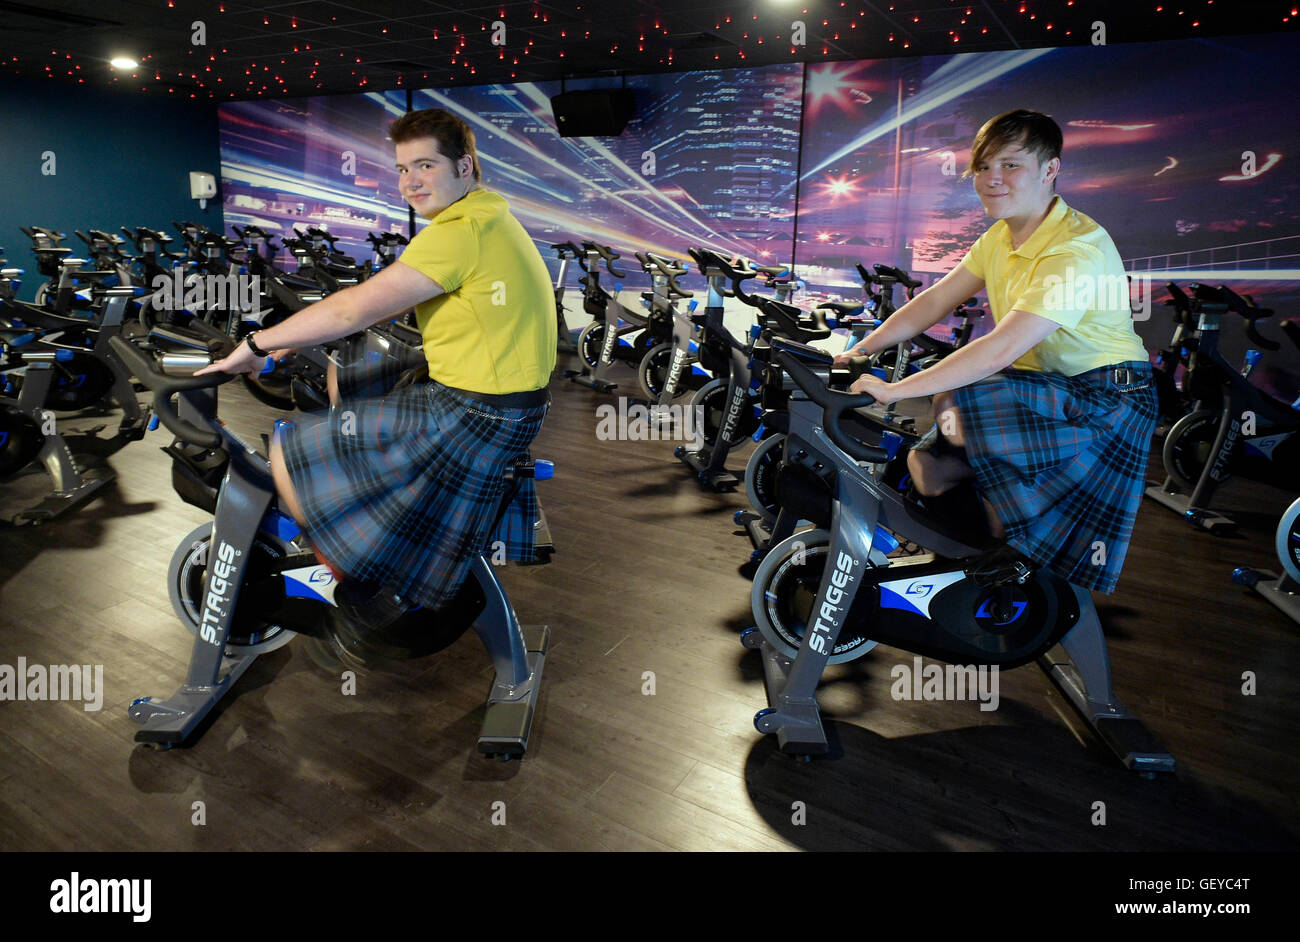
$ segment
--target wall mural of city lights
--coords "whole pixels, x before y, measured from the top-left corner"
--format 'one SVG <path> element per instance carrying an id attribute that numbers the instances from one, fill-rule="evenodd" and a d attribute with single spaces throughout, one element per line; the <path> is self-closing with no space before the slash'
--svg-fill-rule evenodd
<path id="1" fill-rule="evenodd" d="M 496 85 L 411 92 L 411 108 L 440 107 L 464 117 L 476 131 L 485 184 L 503 194 L 550 261 L 549 243 L 590 237 L 625 254 L 647 249 L 683 259 L 690 245 L 703 245 L 769 263 L 794 263 L 808 299 L 862 297 L 854 265 L 879 262 L 903 267 L 930 284 L 959 262 L 964 250 L 990 225 L 964 172 L 974 134 L 984 119 L 1023 106 L 1052 114 L 1065 131 L 1064 157 L 1058 190 L 1070 204 L 1108 228 L 1129 270 L 1151 282 L 1158 300 L 1165 280 L 1224 282 L 1283 306 L 1300 301 L 1300 165 L 1288 157 L 1300 151 L 1300 124 L 1275 120 L 1294 108 L 1288 83 L 1262 79 L 1290 73 L 1295 40 L 1284 36 L 1248 36 L 1189 41 L 1014 51 L 627 77 L 638 111 L 622 137 L 560 138 L 548 103 L 559 83 Z M 231 104 L 220 109 L 226 223 L 255 223 L 287 233 L 294 225 L 323 225 L 360 257 L 367 231 L 408 231 L 408 210 L 398 193 L 386 126 L 408 109 L 406 91 Z M 570 89 L 611 83 L 568 83 Z"/>

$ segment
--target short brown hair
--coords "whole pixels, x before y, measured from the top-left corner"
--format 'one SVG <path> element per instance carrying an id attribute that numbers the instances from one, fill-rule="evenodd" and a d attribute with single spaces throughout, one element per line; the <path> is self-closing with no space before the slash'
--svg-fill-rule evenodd
<path id="1" fill-rule="evenodd" d="M 431 138 L 435 140 L 438 151 L 454 163 L 464 156 L 470 156 L 473 164 L 473 177 L 476 182 L 481 181 L 481 171 L 476 151 L 475 135 L 467 123 L 458 117 L 442 109 L 426 109 L 407 113 L 392 123 L 388 135 L 395 145 L 413 140 Z"/>
<path id="2" fill-rule="evenodd" d="M 1048 115 L 1023 109 L 1017 109 L 999 115 L 988 120 L 978 131 L 971 152 L 969 165 L 962 176 L 969 178 L 980 164 L 1009 145 L 1017 143 L 1025 150 L 1035 154 L 1041 166 L 1051 160 L 1060 157 L 1063 139 L 1062 131 L 1057 123 Z"/>

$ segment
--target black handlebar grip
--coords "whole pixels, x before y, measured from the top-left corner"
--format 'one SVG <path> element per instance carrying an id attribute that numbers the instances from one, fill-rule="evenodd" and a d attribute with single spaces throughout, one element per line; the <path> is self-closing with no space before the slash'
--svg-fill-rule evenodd
<path id="1" fill-rule="evenodd" d="M 592 241 L 585 241 L 584 246 L 595 250 L 603 259 L 610 274 L 619 278 L 625 278 L 627 273 L 618 269 L 613 262 L 620 257 L 618 253 L 614 252 L 611 248 Z"/>
<path id="2" fill-rule="evenodd" d="M 828 437 L 838 447 L 855 460 L 876 463 L 886 461 L 889 456 L 885 450 L 859 441 L 846 433 L 840 425 L 840 418 L 843 412 L 858 409 L 874 403 L 874 398 L 868 394 L 853 395 L 830 389 L 806 366 L 800 361 L 798 355 L 782 347 L 779 340 L 773 339 L 774 353 L 782 367 L 809 397 L 815 403 L 823 408 L 823 426 Z"/>
<path id="3" fill-rule="evenodd" d="M 1266 350 L 1273 351 L 1279 350 L 1281 346 L 1278 342 L 1272 341 L 1264 337 L 1258 333 L 1255 326 L 1256 322 L 1254 319 L 1248 319 L 1245 330 L 1248 337 L 1254 344 Z"/>
<path id="4" fill-rule="evenodd" d="M 157 365 L 133 344 L 118 335 L 109 339 L 111 348 L 134 375 L 154 392 L 155 411 L 162 423 L 178 437 L 206 448 L 216 448 L 221 442 L 221 437 L 215 430 L 199 428 L 182 419 L 170 399 L 175 393 L 193 389 L 215 387 L 233 379 L 235 374 L 213 373 L 198 377 L 168 376 L 158 369 Z M 218 345 L 227 353 L 235 347 L 224 335 L 220 335 L 222 343 Z"/>

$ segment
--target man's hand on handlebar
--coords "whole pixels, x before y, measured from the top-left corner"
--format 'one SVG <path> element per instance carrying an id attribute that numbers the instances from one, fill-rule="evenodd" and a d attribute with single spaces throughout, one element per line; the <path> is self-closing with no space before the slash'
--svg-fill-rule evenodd
<path id="1" fill-rule="evenodd" d="M 871 395 L 881 405 L 888 405 L 904 397 L 897 392 L 896 385 L 887 382 L 870 373 L 865 373 L 853 382 L 849 388 L 849 392 L 857 394 L 865 393 Z"/>
<path id="2" fill-rule="evenodd" d="M 834 368 L 841 369 L 849 367 L 855 357 L 864 356 L 863 351 L 850 347 L 842 352 L 834 356 L 833 363 Z"/>
<path id="3" fill-rule="evenodd" d="M 254 354 L 246 343 L 240 342 L 230 355 L 197 371 L 192 375 L 199 376 L 216 372 L 223 372 L 232 374 L 249 373 L 258 373 L 264 369 L 268 360 L 275 357 L 261 357 Z"/>

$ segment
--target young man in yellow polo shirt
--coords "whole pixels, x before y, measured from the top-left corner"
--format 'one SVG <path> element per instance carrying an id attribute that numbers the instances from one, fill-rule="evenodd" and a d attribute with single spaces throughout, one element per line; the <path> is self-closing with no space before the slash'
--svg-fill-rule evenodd
<path id="1" fill-rule="evenodd" d="M 531 479 L 523 480 L 511 510 L 492 532 L 508 466 L 526 455 L 548 409 L 547 383 L 555 362 L 557 339 L 553 292 L 545 262 L 501 196 L 483 188 L 473 132 L 463 120 L 439 109 L 403 115 L 390 128 L 402 196 L 429 223 L 411 242 L 397 262 L 362 283 L 332 295 L 268 329 L 253 332 L 230 356 L 209 368 L 239 373 L 261 368 L 268 353 L 318 344 L 355 333 L 416 307 L 428 380 L 397 385 L 394 371 L 378 376 L 349 368 L 340 372 L 341 406 L 325 414 L 300 418 L 272 442 L 271 465 L 281 505 L 296 517 L 318 555 L 353 585 L 368 587 L 348 608 L 361 624 L 379 626 L 414 605 L 437 609 L 451 600 L 465 580 L 472 559 L 495 537 L 504 541 L 508 559 L 531 559 L 536 502 Z M 381 388 L 370 398 L 353 398 L 359 390 L 373 388 L 378 377 Z"/>
<path id="2" fill-rule="evenodd" d="M 884 403 L 933 394 L 938 436 L 932 448 L 911 450 L 907 459 L 914 486 L 924 502 L 941 506 L 955 493 L 970 502 L 973 480 L 987 505 L 992 532 L 1017 551 L 1084 588 L 1113 592 L 1124 559 L 1141 495 L 1156 410 L 1148 354 L 1133 329 L 1125 274 L 1116 248 L 1105 230 L 1054 193 L 1061 162 L 1062 130 L 1049 116 L 1021 109 L 992 118 L 977 132 L 968 172 L 988 216 L 996 220 L 952 272 L 897 311 L 880 328 L 840 357 L 881 352 L 939 323 L 962 300 L 985 288 L 996 325 L 992 332 L 924 370 L 891 384 L 865 375 L 851 387 Z"/>

